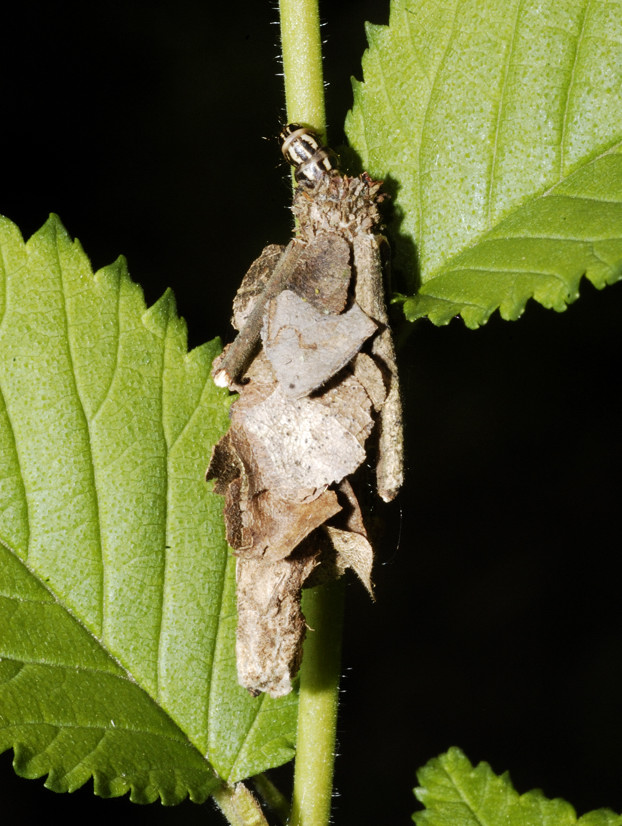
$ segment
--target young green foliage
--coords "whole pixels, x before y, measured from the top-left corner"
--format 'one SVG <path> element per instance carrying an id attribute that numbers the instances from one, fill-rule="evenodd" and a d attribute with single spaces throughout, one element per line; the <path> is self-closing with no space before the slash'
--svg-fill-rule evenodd
<path id="1" fill-rule="evenodd" d="M 609 810 L 602 809 L 591 812 L 579 818 L 570 804 L 560 799 L 548 800 L 539 789 L 519 795 L 512 787 L 508 774 L 495 775 L 487 763 L 481 763 L 474 768 L 459 748 L 452 748 L 445 754 L 430 761 L 417 775 L 421 786 L 414 790 L 415 796 L 425 807 L 425 811 L 416 812 L 412 818 L 418 826 L 481 826 L 484 822 L 488 826 L 622 826 L 622 817 Z"/>
<path id="2" fill-rule="evenodd" d="M 235 617 L 234 566 L 224 538 L 221 498 L 210 492 L 203 478 L 211 448 L 228 426 L 229 393 L 215 388 L 208 374 L 219 344 L 215 341 L 187 353 L 185 322 L 178 318 L 170 291 L 147 310 L 141 289 L 130 280 L 122 260 L 93 274 L 86 256 L 54 217 L 25 244 L 13 223 L 0 220 L 0 750 L 14 747 L 16 771 L 29 778 L 48 774 L 47 785 L 57 791 L 76 789 L 92 776 L 99 795 L 118 795 L 130 790 L 133 801 L 176 803 L 187 796 L 203 801 L 222 779 L 233 782 L 290 760 L 295 736 L 296 695 L 278 702 L 266 697 L 253 699 L 237 685 L 234 650 Z"/>
<path id="3" fill-rule="evenodd" d="M 363 59 L 364 83 L 354 82 L 355 104 L 346 121 L 349 139 L 369 173 L 396 185 L 395 217 L 390 229 L 397 248 L 397 264 L 415 295 L 405 300 L 404 311 L 410 320 L 424 316 L 441 325 L 459 313 L 470 328 L 484 324 L 497 307 L 504 319 L 517 319 L 530 297 L 559 312 L 578 297 L 579 281 L 584 274 L 598 289 L 622 278 L 622 6 L 619 2 L 491 0 L 484 4 L 475 0 L 424 1 L 393 0 L 389 26 L 368 26 L 369 48 Z"/>

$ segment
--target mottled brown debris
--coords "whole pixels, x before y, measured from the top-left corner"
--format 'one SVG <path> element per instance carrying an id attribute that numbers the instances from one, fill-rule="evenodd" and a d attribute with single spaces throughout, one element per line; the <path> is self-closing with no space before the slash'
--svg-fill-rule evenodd
<path id="1" fill-rule="evenodd" d="M 241 330 L 244 326 L 256 300 L 264 291 L 269 280 L 285 250 L 285 245 L 268 245 L 251 265 L 244 277 L 233 301 L 233 314 L 231 322 L 235 330 Z"/>
<path id="2" fill-rule="evenodd" d="M 365 459 L 364 443 L 373 428 L 372 405 L 362 385 L 352 376 L 346 376 L 343 382 L 312 398 L 289 399 L 277 384 L 273 393 L 264 401 L 252 406 L 234 407 L 232 414 L 232 426 L 241 426 L 252 442 L 253 456 L 263 484 L 283 499 L 291 501 L 305 501 L 315 497 L 328 486 L 352 474 Z"/>
<path id="3" fill-rule="evenodd" d="M 352 361 L 352 367 L 354 375 L 363 386 L 371 400 L 375 413 L 381 412 L 387 398 L 387 386 L 390 382 L 385 382 L 383 372 L 378 366 L 375 360 L 367 354 L 363 352 L 358 352 Z"/>
<path id="4" fill-rule="evenodd" d="M 306 626 L 300 606 L 300 592 L 303 584 L 318 563 L 316 555 L 307 553 L 300 558 L 296 556 L 274 562 L 248 558 L 238 558 L 236 571 L 238 616 L 236 639 L 236 656 L 239 682 L 254 694 L 266 692 L 275 698 L 291 692 L 291 682 L 300 665 Z"/>
<path id="5" fill-rule="evenodd" d="M 312 244 L 309 244 L 288 281 L 288 287 L 304 300 L 324 313 L 341 313 L 346 307 L 351 276 L 350 260 L 351 252 L 348 242 L 337 233 L 331 232 L 317 237 Z"/>
<path id="6" fill-rule="evenodd" d="M 359 577 L 373 599 L 373 585 L 371 577 L 373 564 L 373 549 L 368 537 L 358 500 L 351 485 L 345 478 L 338 487 L 338 497 L 342 508 L 338 518 L 323 526 L 335 553 L 335 563 L 341 576 L 347 568 L 351 568 Z"/>
<path id="7" fill-rule="evenodd" d="M 298 238 L 305 242 L 312 242 L 316 237 L 330 233 L 336 233 L 351 245 L 356 235 L 365 235 L 377 233 L 382 222 L 377 203 L 384 197 L 380 191 L 381 182 L 373 181 L 366 175 L 352 178 L 337 175 L 324 178 L 311 190 L 307 187 L 300 186 L 295 192 L 292 210 L 299 224 Z"/>

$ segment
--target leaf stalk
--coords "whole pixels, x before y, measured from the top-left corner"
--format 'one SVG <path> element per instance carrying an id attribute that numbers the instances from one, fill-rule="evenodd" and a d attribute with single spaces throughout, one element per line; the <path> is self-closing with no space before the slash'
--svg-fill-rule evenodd
<path id="1" fill-rule="evenodd" d="M 231 826 L 269 826 L 259 803 L 250 790 L 242 783 L 238 783 L 232 786 L 226 784 L 213 793 L 214 800 Z"/>

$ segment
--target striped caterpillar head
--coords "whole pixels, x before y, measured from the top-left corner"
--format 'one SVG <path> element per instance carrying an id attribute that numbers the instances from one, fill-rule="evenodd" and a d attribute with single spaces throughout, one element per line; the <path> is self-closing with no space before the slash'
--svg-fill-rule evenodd
<path id="1" fill-rule="evenodd" d="M 279 136 L 282 152 L 286 160 L 295 168 L 294 175 L 297 182 L 304 182 L 317 183 L 323 176 L 333 174 L 336 170 L 334 153 L 329 149 L 321 144 L 316 134 L 309 128 L 296 124 L 289 124 L 284 126 Z"/>

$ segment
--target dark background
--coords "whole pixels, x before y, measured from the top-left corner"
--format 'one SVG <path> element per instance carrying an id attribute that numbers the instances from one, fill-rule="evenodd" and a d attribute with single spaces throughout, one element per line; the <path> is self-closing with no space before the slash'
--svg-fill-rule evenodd
<path id="1" fill-rule="evenodd" d="M 463 748 L 472 761 L 488 760 L 497 772 L 508 770 L 520 792 L 539 786 L 549 796 L 564 796 L 581 812 L 604 805 L 622 812 L 622 627 L 619 584 L 620 414 L 619 373 L 621 286 L 599 293 L 585 282 L 580 301 L 561 316 L 531 303 L 519 324 L 493 319 L 482 331 L 467 331 L 459 320 L 440 330 L 425 322 L 418 325 L 403 352 L 408 454 L 407 487 L 397 504 L 374 513 L 384 524 L 384 541 L 378 551 L 377 602 L 372 604 L 356 581 L 349 583 L 334 822 L 340 824 L 409 823 L 416 768 L 454 744 Z M 179 2 L 107 2 L 104 9 L 75 3 L 23 2 L 4 14 L 0 58 L 2 128 L 0 132 L 0 210 L 30 235 L 55 210 L 98 268 L 124 253 L 150 304 L 171 285 L 193 346 L 218 334 L 228 338 L 229 306 L 245 269 L 266 243 L 285 241 L 290 235 L 289 178 L 272 138 L 284 118 L 275 3 L 244 0 L 235 4 Z M 90 785 L 69 797 L 13 776 L 10 753 L 0 758 L 0 796 L 4 815 L 16 824 L 60 816 L 69 824 L 103 815 L 119 823 L 219 823 L 218 814 L 189 803 L 175 809 L 94 798 Z M 365 42 L 363 19 L 387 23 L 388 1 L 324 3 L 327 98 L 332 141 L 341 142 L 343 117 L 351 104 L 350 74 L 358 75 Z"/>

